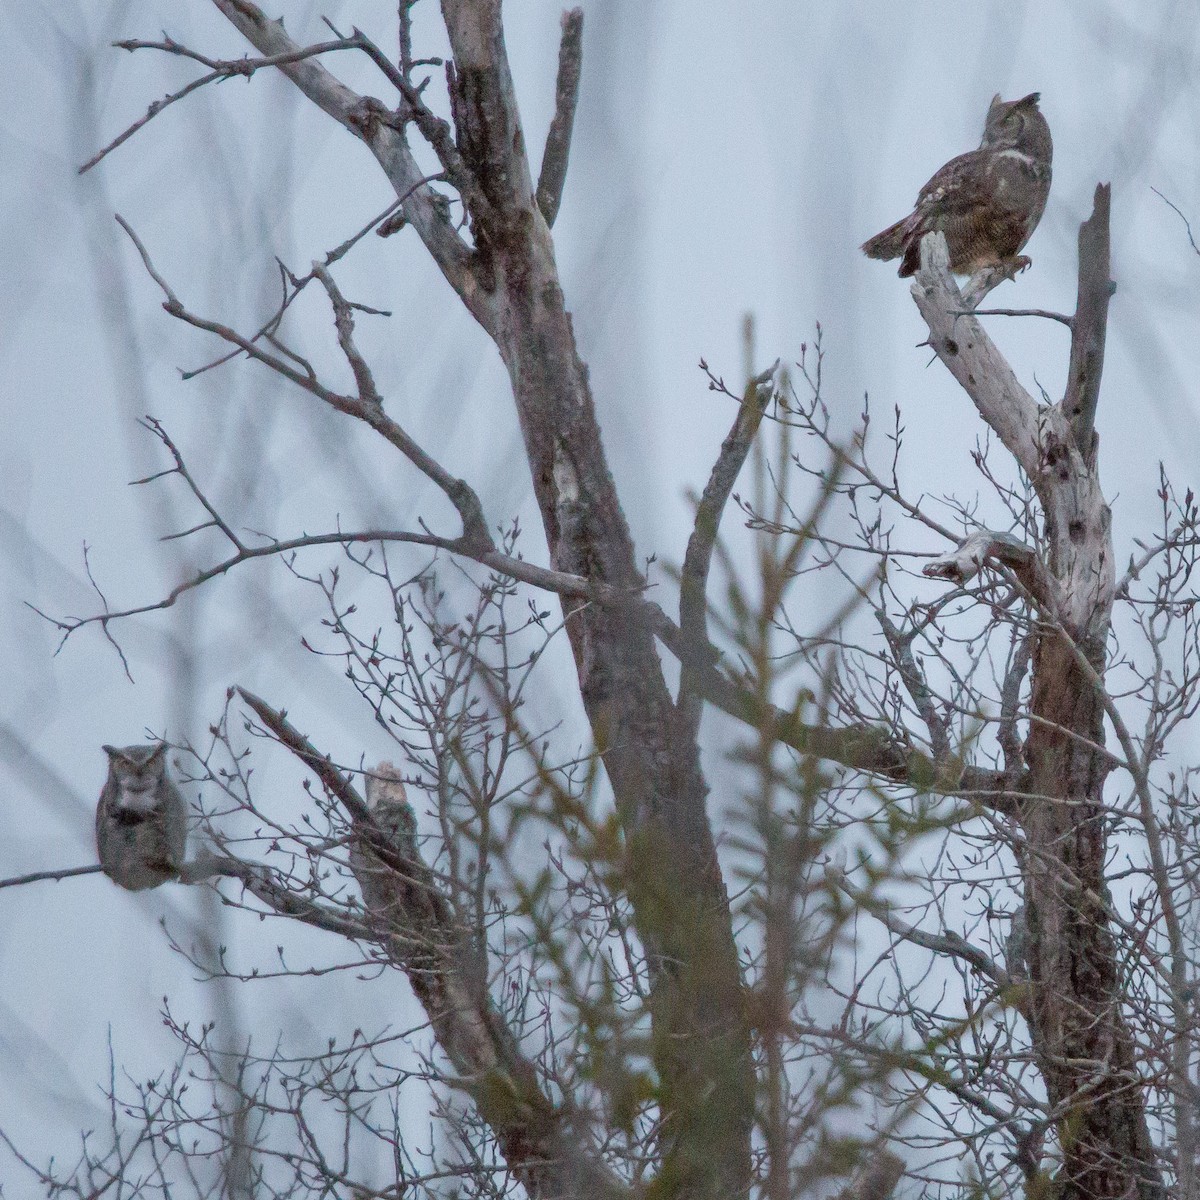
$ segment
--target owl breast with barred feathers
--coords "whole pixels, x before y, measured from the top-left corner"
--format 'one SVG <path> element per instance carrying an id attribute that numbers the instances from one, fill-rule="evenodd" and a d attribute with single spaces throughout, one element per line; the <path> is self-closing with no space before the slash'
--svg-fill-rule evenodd
<path id="1" fill-rule="evenodd" d="M 1013 273 L 1029 265 L 1029 258 L 1019 254 L 1038 224 L 1045 207 L 1051 183 L 1052 142 L 1048 124 L 1038 108 L 1039 92 L 1004 103 L 998 93 L 990 103 L 981 147 L 950 160 L 921 189 L 913 213 L 868 240 L 861 248 L 868 257 L 885 260 L 901 257 L 900 277 L 912 276 L 919 264 L 921 238 L 938 230 L 946 236 L 952 272 L 969 275 L 986 267 L 999 267 Z"/>

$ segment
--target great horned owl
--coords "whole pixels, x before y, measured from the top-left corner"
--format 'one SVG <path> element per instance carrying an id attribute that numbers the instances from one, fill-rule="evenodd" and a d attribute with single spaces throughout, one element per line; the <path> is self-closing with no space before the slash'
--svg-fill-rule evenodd
<path id="1" fill-rule="evenodd" d="M 1043 214 L 1051 182 L 1052 142 L 1048 124 L 1038 108 L 1039 92 L 1007 103 L 997 94 L 990 103 L 980 148 L 948 161 L 921 189 L 913 213 L 868 240 L 861 248 L 868 257 L 885 260 L 902 257 L 899 276 L 911 276 L 919 265 L 920 243 L 923 235 L 940 230 L 946 236 L 952 272 L 970 274 L 992 265 L 1015 271 L 1029 265 L 1029 259 L 1019 255 Z"/>
<path id="2" fill-rule="evenodd" d="M 109 758 L 109 773 L 98 803 L 96 818 L 96 842 L 101 866 L 107 876 L 125 889 L 134 891 L 152 888 L 177 877 L 185 856 L 187 833 L 187 807 L 183 797 L 167 773 L 165 742 L 123 747 L 103 746 Z"/>
<path id="3" fill-rule="evenodd" d="M 398 860 L 407 864 L 410 874 L 419 874 L 422 861 L 416 847 L 416 818 L 407 797 L 401 773 L 389 762 L 382 762 L 366 778 L 366 799 L 376 831 Z M 359 882 L 367 908 L 377 913 L 398 913 L 406 887 L 414 881 L 390 864 L 386 864 L 356 842 L 350 856 L 351 866 Z"/>

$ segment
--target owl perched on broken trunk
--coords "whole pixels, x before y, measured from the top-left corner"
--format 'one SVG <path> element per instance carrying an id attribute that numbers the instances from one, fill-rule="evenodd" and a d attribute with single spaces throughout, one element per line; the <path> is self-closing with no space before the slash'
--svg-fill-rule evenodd
<path id="1" fill-rule="evenodd" d="M 991 103 L 980 148 L 948 161 L 920 190 L 914 212 L 867 241 L 862 248 L 868 257 L 885 260 L 901 257 L 900 277 L 912 276 L 918 265 L 922 236 L 939 230 L 946 236 L 952 272 L 969 275 L 986 267 L 1001 267 L 1012 273 L 1029 265 L 1029 259 L 1019 254 L 1041 218 L 1051 184 L 1052 142 L 1048 124 L 1038 108 L 1039 92 L 1012 102 L 1003 102 L 997 93 Z"/>
<path id="2" fill-rule="evenodd" d="M 100 864 L 106 875 L 126 890 L 144 890 L 178 877 L 185 856 L 187 833 L 187 803 L 167 773 L 165 742 L 125 747 L 103 746 L 109 758 L 109 774 L 101 794 L 96 815 L 96 840 Z"/>

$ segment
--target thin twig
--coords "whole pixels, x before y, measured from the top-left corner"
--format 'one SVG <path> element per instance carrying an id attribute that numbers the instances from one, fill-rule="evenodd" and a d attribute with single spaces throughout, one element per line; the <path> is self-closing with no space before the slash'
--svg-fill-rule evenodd
<path id="1" fill-rule="evenodd" d="M 56 870 L 39 871 L 20 876 L 0 880 L 0 889 L 23 885 L 29 883 L 46 880 L 59 880 L 77 876 L 101 873 L 103 869 L 100 864 Z"/>
<path id="2" fill-rule="evenodd" d="M 476 218 L 485 219 L 491 215 L 491 206 L 473 172 L 459 150 L 450 124 L 430 110 L 424 102 L 420 91 L 372 40 L 356 27 L 350 40 L 369 57 L 400 93 L 404 103 L 397 121 L 411 120 L 433 150 L 448 180 L 457 190 Z"/>
<path id="3" fill-rule="evenodd" d="M 377 101 L 353 91 L 327 70 L 320 60 L 311 57 L 303 61 L 284 63 L 277 68 L 314 104 L 361 139 L 378 160 L 398 197 L 407 193 L 424 174 L 404 136 L 403 121 Z M 406 203 L 408 218 L 451 286 L 485 329 L 493 329 L 496 315 L 492 296 L 480 289 L 473 252 L 454 225 L 437 195 L 427 186 L 416 188 Z M 213 0 L 214 6 L 266 57 L 292 52 L 299 48 L 286 32 L 281 21 L 270 19 L 253 0 Z"/>
<path id="4" fill-rule="evenodd" d="M 274 709 L 259 697 L 239 686 L 236 690 L 243 700 L 276 738 L 315 773 L 330 796 L 340 802 L 352 820 L 369 822 L 370 816 L 366 803 L 353 786 L 327 755 L 323 754 L 286 720 L 286 711 Z"/>
<path id="5" fill-rule="evenodd" d="M 383 401 L 376 385 L 372 371 L 354 341 L 354 323 L 352 307 L 346 300 L 327 269 L 323 265 L 314 263 L 313 271 L 325 289 L 335 314 L 335 326 L 340 346 L 351 368 L 358 390 L 359 400 L 382 406 Z"/>
<path id="6" fill-rule="evenodd" d="M 421 187 L 445 178 L 443 172 L 421 178 L 403 195 L 399 197 L 347 239 L 326 254 L 322 262 L 325 267 L 331 266 L 347 254 L 360 241 L 375 228 L 381 230 L 402 212 L 405 201 Z M 303 277 L 293 276 L 283 264 L 278 263 L 285 282 L 284 299 L 277 310 L 250 339 L 253 343 L 264 337 L 271 337 L 278 328 L 285 313 L 308 284 L 318 277 L 313 269 Z M 198 368 L 181 372 L 181 378 L 186 381 L 231 361 L 241 352 L 238 348 Z"/>
<path id="7" fill-rule="evenodd" d="M 78 169 L 80 175 L 86 173 L 168 107 L 209 83 L 238 76 L 248 77 L 261 68 L 282 65 L 337 50 L 360 48 L 356 41 L 344 39 L 319 44 L 259 59 L 214 60 L 206 57 L 169 39 L 162 42 L 150 42 L 131 40 L 114 42 L 113 46 L 131 51 L 139 49 L 157 49 L 194 60 L 211 68 L 209 74 L 194 80 L 181 89 L 151 104 L 146 113 Z"/>
<path id="8" fill-rule="evenodd" d="M 175 461 L 174 468 L 132 481 L 131 486 L 145 485 L 169 474 L 177 474 L 183 479 L 197 500 L 209 515 L 210 520 L 184 532 L 166 536 L 161 540 L 175 540 L 205 528 L 214 527 L 220 530 L 238 551 L 245 551 L 247 547 L 223 518 L 201 489 L 188 469 L 181 453 L 161 423 L 154 417 L 147 415 L 138 423 L 152 432 L 162 441 Z"/>
<path id="9" fill-rule="evenodd" d="M 1189 242 L 1194 252 L 1200 255 L 1200 246 L 1198 246 L 1193 235 L 1189 219 L 1184 214 L 1177 206 L 1160 191 L 1152 186 L 1151 190 L 1163 200 L 1180 218 L 1183 221 Z"/>
<path id="10" fill-rule="evenodd" d="M 236 553 L 178 584 L 162 599 L 121 610 L 106 609 L 101 613 L 81 618 L 56 618 L 27 602 L 31 609 L 64 633 L 64 639 L 85 626 L 100 623 L 106 630 L 109 623 L 172 607 L 181 597 L 246 562 L 324 545 L 346 545 L 378 542 L 417 545 L 463 555 L 515 580 L 562 596 L 621 604 L 630 604 L 634 594 L 594 585 L 582 577 L 541 567 L 498 551 L 473 551 L 459 539 L 450 539 L 427 533 L 387 530 L 368 530 L 303 536 L 256 547 L 244 546 Z"/>
<path id="11" fill-rule="evenodd" d="M 992 309 L 967 309 L 959 310 L 955 315 L 968 315 L 977 316 L 990 315 L 1013 316 L 1027 316 L 1040 317 L 1058 322 L 1072 328 L 1074 323 L 1073 318 L 1067 315 L 1044 309 L 1022 309 L 994 308 Z"/>

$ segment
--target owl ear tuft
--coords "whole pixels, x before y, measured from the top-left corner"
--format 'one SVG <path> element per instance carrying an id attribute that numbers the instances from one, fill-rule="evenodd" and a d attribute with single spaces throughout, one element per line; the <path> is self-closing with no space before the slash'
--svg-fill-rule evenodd
<path id="1" fill-rule="evenodd" d="M 989 120 L 1004 104 L 1001 97 L 1001 93 L 997 92 L 993 97 L 989 105 L 988 116 Z"/>

